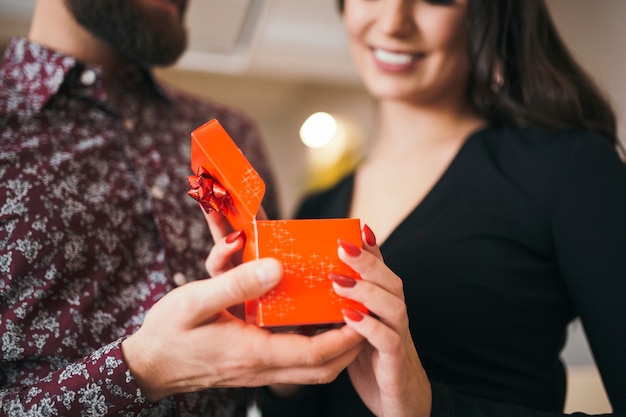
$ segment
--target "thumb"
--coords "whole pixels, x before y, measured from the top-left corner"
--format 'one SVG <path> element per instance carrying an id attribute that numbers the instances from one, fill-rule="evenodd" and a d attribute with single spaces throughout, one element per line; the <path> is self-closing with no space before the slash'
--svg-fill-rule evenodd
<path id="1" fill-rule="evenodd" d="M 189 289 L 188 310 L 189 321 L 197 324 L 205 321 L 221 311 L 233 306 L 261 296 L 275 286 L 283 276 L 283 268 L 279 261 L 273 258 L 264 258 L 244 263 L 216 277 L 200 281 L 195 281 L 179 288 L 180 289 Z"/>

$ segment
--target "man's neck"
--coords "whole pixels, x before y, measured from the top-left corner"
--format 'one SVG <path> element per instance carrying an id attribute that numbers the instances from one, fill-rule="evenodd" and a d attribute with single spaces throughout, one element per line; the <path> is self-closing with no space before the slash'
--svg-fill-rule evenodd
<path id="1" fill-rule="evenodd" d="M 28 37 L 32 41 L 76 58 L 81 61 L 92 64 L 101 66 L 106 75 L 122 61 L 119 53 L 112 47 L 94 36 L 76 21 L 65 5 L 63 0 L 37 0 L 35 6 Z"/>

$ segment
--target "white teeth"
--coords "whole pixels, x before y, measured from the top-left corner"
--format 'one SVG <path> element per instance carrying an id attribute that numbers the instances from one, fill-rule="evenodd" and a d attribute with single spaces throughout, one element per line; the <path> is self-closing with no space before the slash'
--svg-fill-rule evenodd
<path id="1" fill-rule="evenodd" d="M 402 65 L 410 63 L 412 59 L 412 54 L 400 53 L 392 52 L 380 49 L 375 49 L 374 54 L 376 59 L 384 63 L 395 65 Z"/>

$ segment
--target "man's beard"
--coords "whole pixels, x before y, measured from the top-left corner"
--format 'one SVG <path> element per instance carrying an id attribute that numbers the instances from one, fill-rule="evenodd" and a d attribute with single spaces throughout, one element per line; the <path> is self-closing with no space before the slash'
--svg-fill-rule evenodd
<path id="1" fill-rule="evenodd" d="M 180 7 L 180 19 L 175 21 L 167 11 L 139 7 L 134 0 L 65 0 L 66 5 L 77 21 L 95 36 L 111 45 L 128 61 L 157 66 L 173 64 L 187 48 L 187 33 L 183 20 L 184 12 L 188 1 L 183 1 Z"/>

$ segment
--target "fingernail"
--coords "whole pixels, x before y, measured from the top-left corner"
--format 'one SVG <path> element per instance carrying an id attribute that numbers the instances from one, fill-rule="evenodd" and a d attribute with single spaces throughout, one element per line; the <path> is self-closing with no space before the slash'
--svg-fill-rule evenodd
<path id="1" fill-rule="evenodd" d="M 235 242 L 243 233 L 242 229 L 237 231 L 235 231 L 226 236 L 225 241 L 227 244 L 231 244 Z"/>
<path id="2" fill-rule="evenodd" d="M 338 243 L 344 250 L 349 256 L 356 257 L 360 255 L 361 253 L 361 249 L 353 243 L 346 241 L 342 239 L 338 239 Z"/>
<path id="3" fill-rule="evenodd" d="M 279 282 L 282 276 L 282 268 L 280 263 L 275 259 L 269 258 L 258 260 L 255 270 L 257 277 L 262 284 L 266 286 L 272 286 Z"/>
<path id="4" fill-rule="evenodd" d="M 341 311 L 345 318 L 346 318 L 352 321 L 358 322 L 362 320 L 363 319 L 363 315 L 359 312 L 355 310 L 347 308 L 343 308 Z"/>
<path id="5" fill-rule="evenodd" d="M 357 282 L 356 280 L 350 277 L 343 275 L 332 273 L 330 273 L 329 276 L 330 279 L 337 284 L 342 287 L 350 288 L 355 286 Z"/>
<path id="6" fill-rule="evenodd" d="M 376 238 L 373 232 L 370 227 L 366 224 L 365 224 L 363 229 L 365 236 L 366 243 L 370 246 L 375 246 L 376 244 Z"/>

